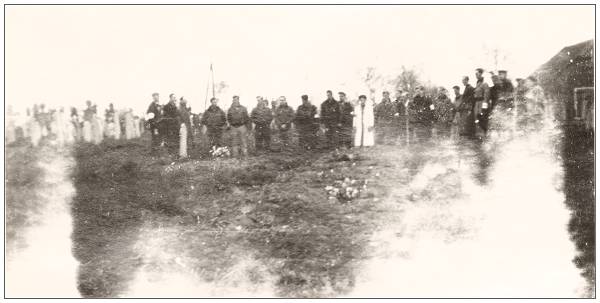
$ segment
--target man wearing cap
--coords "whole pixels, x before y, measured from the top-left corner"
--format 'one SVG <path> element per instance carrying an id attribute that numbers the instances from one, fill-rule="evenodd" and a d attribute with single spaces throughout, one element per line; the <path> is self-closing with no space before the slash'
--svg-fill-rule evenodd
<path id="1" fill-rule="evenodd" d="M 340 146 L 347 148 L 351 148 L 353 145 L 352 138 L 353 130 L 354 108 L 352 104 L 348 101 L 345 92 L 339 92 L 340 106 L 340 143 L 339 141 Z"/>
<path id="2" fill-rule="evenodd" d="M 423 132 L 428 135 L 431 131 L 432 125 L 434 118 L 433 112 L 435 108 L 432 101 L 429 97 L 425 95 L 424 88 L 423 86 L 418 86 L 415 91 L 415 95 L 412 102 L 409 105 L 410 108 L 415 117 L 411 122 L 412 122 L 413 127 L 417 126 L 418 130 Z"/>
<path id="3" fill-rule="evenodd" d="M 450 130 L 451 124 L 454 117 L 454 107 L 450 99 L 447 94 L 447 90 L 443 87 L 440 87 L 439 92 L 434 104 L 435 106 L 434 112 L 436 127 L 438 134 L 442 135 L 450 135 Z"/>
<path id="4" fill-rule="evenodd" d="M 299 138 L 299 143 L 300 147 L 311 150 L 315 148 L 316 140 L 316 132 L 318 129 L 318 125 L 315 117 L 317 113 L 317 109 L 316 106 L 312 105 L 309 100 L 307 95 L 301 95 L 302 103 L 297 109 L 294 122 L 298 130 Z"/>
<path id="5" fill-rule="evenodd" d="M 200 124 L 206 126 L 206 131 L 209 142 L 209 148 L 217 147 L 221 147 L 222 143 L 222 136 L 223 130 L 226 125 L 226 117 L 225 113 L 218 105 L 218 99 L 213 97 L 210 101 L 211 104 L 207 110 L 203 113 Z"/>
<path id="6" fill-rule="evenodd" d="M 376 105 L 374 110 L 375 120 L 375 124 L 377 128 L 376 135 L 376 142 L 379 144 L 387 144 L 394 140 L 396 131 L 395 123 L 394 123 L 398 108 L 397 109 L 397 105 L 392 102 L 388 91 L 384 91 L 382 95 L 382 101 Z"/>
<path id="7" fill-rule="evenodd" d="M 476 85 L 474 89 L 474 106 L 475 132 L 481 132 L 480 137 L 484 136 L 487 131 L 487 123 L 486 112 L 490 106 L 490 89 L 488 85 L 484 80 L 483 74 L 484 70 L 481 68 L 477 68 L 475 74 L 477 81 Z"/>
<path id="8" fill-rule="evenodd" d="M 152 152 L 156 151 L 160 144 L 160 137 L 158 125 L 161 118 L 161 106 L 159 102 L 159 93 L 152 93 L 152 101 L 147 110 L 147 118 L 149 129 L 151 133 L 151 148 Z"/>
<path id="9" fill-rule="evenodd" d="M 328 90 L 327 93 L 327 98 L 321 105 L 321 111 L 320 116 L 322 123 L 325 127 L 326 131 L 327 144 L 328 148 L 333 148 L 337 147 L 338 142 L 338 138 L 340 118 L 340 108 L 338 103 L 333 97 L 332 91 Z"/>
<path id="10" fill-rule="evenodd" d="M 242 158 L 248 155 L 247 142 L 247 134 L 250 127 L 251 129 L 251 122 L 246 108 L 240 104 L 239 100 L 239 96 L 233 96 L 232 104 L 228 111 L 227 116 L 227 121 L 231 127 L 232 149 L 232 156 L 237 157 L 241 154 Z"/>
<path id="11" fill-rule="evenodd" d="M 285 97 L 281 96 L 278 101 L 278 105 L 279 104 L 275 113 L 275 125 L 279 132 L 279 137 L 283 148 L 287 148 L 290 143 L 289 134 L 295 117 L 294 110 L 288 105 Z"/>
<path id="12" fill-rule="evenodd" d="M 512 82 L 508 79 L 506 69 L 498 71 L 499 86 L 497 90 L 497 100 L 496 104 L 493 104 L 493 107 L 500 106 L 500 109 L 504 110 L 513 109 L 514 107 L 514 88 Z"/>
<path id="13" fill-rule="evenodd" d="M 179 112 L 176 103 L 176 96 L 173 94 L 169 94 L 169 102 L 164 106 L 163 111 L 163 127 L 165 136 L 164 139 L 170 154 L 174 155 L 178 153 L 179 145 L 179 141 L 180 119 Z"/>
<path id="14" fill-rule="evenodd" d="M 254 130 L 255 144 L 256 150 L 270 150 L 271 132 L 270 125 L 273 119 L 272 110 L 267 106 L 268 102 L 261 97 L 257 97 L 257 106 L 252 110 L 251 115 L 251 120 L 254 124 Z"/>

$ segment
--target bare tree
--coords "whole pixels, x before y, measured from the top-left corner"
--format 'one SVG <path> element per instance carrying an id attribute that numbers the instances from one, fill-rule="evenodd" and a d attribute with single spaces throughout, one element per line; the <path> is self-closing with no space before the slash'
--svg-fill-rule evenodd
<path id="1" fill-rule="evenodd" d="M 416 87 L 421 84 L 418 73 L 415 70 L 406 68 L 405 66 L 402 66 L 400 73 L 390 80 L 389 79 L 388 84 L 392 85 L 396 90 L 401 90 L 407 92 L 411 95 L 413 94 Z"/>
<path id="2" fill-rule="evenodd" d="M 373 100 L 375 99 L 375 95 L 376 89 L 381 87 L 383 83 L 383 75 L 379 74 L 375 67 L 367 67 L 365 76 L 364 76 L 363 80 L 367 87 L 369 91 L 369 97 Z"/>

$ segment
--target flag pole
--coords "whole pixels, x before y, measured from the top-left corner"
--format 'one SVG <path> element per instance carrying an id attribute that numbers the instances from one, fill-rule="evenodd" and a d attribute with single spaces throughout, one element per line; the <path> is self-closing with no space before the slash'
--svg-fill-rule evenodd
<path id="1" fill-rule="evenodd" d="M 206 112 L 208 99 L 208 94 L 209 90 L 211 77 L 212 71 L 212 62 L 210 65 L 209 74 L 207 80 L 207 84 L 206 88 L 205 97 L 204 109 Z M 213 91 L 213 98 L 214 96 L 214 89 Z M 214 84 L 213 85 L 214 87 Z"/>
<path id="2" fill-rule="evenodd" d="M 214 99 L 215 95 L 215 91 L 214 76 L 213 66 L 211 62 L 210 69 L 212 80 L 212 96 Z"/>

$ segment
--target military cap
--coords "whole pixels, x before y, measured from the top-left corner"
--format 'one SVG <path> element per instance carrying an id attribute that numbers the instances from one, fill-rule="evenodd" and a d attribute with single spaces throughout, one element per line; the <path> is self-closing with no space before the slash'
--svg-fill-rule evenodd
<path id="1" fill-rule="evenodd" d="M 505 70 L 498 70 L 498 74 L 507 74 L 507 71 Z"/>
<path id="2" fill-rule="evenodd" d="M 308 100 L 308 95 L 303 95 L 301 96 L 302 100 Z"/>
<path id="3" fill-rule="evenodd" d="M 483 73 L 484 71 L 484 69 L 482 68 L 476 68 L 475 70 L 478 72 Z"/>
<path id="4" fill-rule="evenodd" d="M 359 99 L 366 99 L 367 98 L 366 95 L 361 95 L 360 94 Z"/>
<path id="5" fill-rule="evenodd" d="M 346 96 L 347 95 L 343 92 L 338 92 L 338 94 L 342 96 Z"/>

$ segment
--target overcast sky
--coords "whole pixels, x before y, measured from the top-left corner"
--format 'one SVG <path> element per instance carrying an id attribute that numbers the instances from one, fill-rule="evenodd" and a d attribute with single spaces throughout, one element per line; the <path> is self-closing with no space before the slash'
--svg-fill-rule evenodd
<path id="1" fill-rule="evenodd" d="M 487 50 L 500 49 L 499 69 L 508 69 L 511 78 L 528 75 L 565 46 L 594 38 L 594 6 L 7 6 L 6 11 L 6 103 L 19 110 L 39 101 L 54 106 L 83 106 L 87 98 L 102 107 L 112 101 L 117 108 L 128 107 L 144 112 L 154 91 L 161 93 L 161 101 L 166 102 L 170 92 L 188 99 L 194 112 L 203 111 L 210 62 L 214 64 L 216 81 L 224 81 L 230 86 L 219 97 L 223 106 L 229 106 L 232 94 L 239 94 L 243 104 L 254 106 L 256 94 L 273 98 L 284 94 L 293 105 L 300 104 L 300 94 L 308 94 L 314 103 L 319 103 L 325 98 L 325 90 L 345 90 L 353 99 L 357 93 L 368 93 L 360 80 L 367 66 L 373 66 L 385 74 L 392 75 L 403 65 L 417 69 L 424 79 L 447 88 L 459 83 L 461 75 L 472 75 L 475 67 L 494 69 L 494 61 Z"/>

